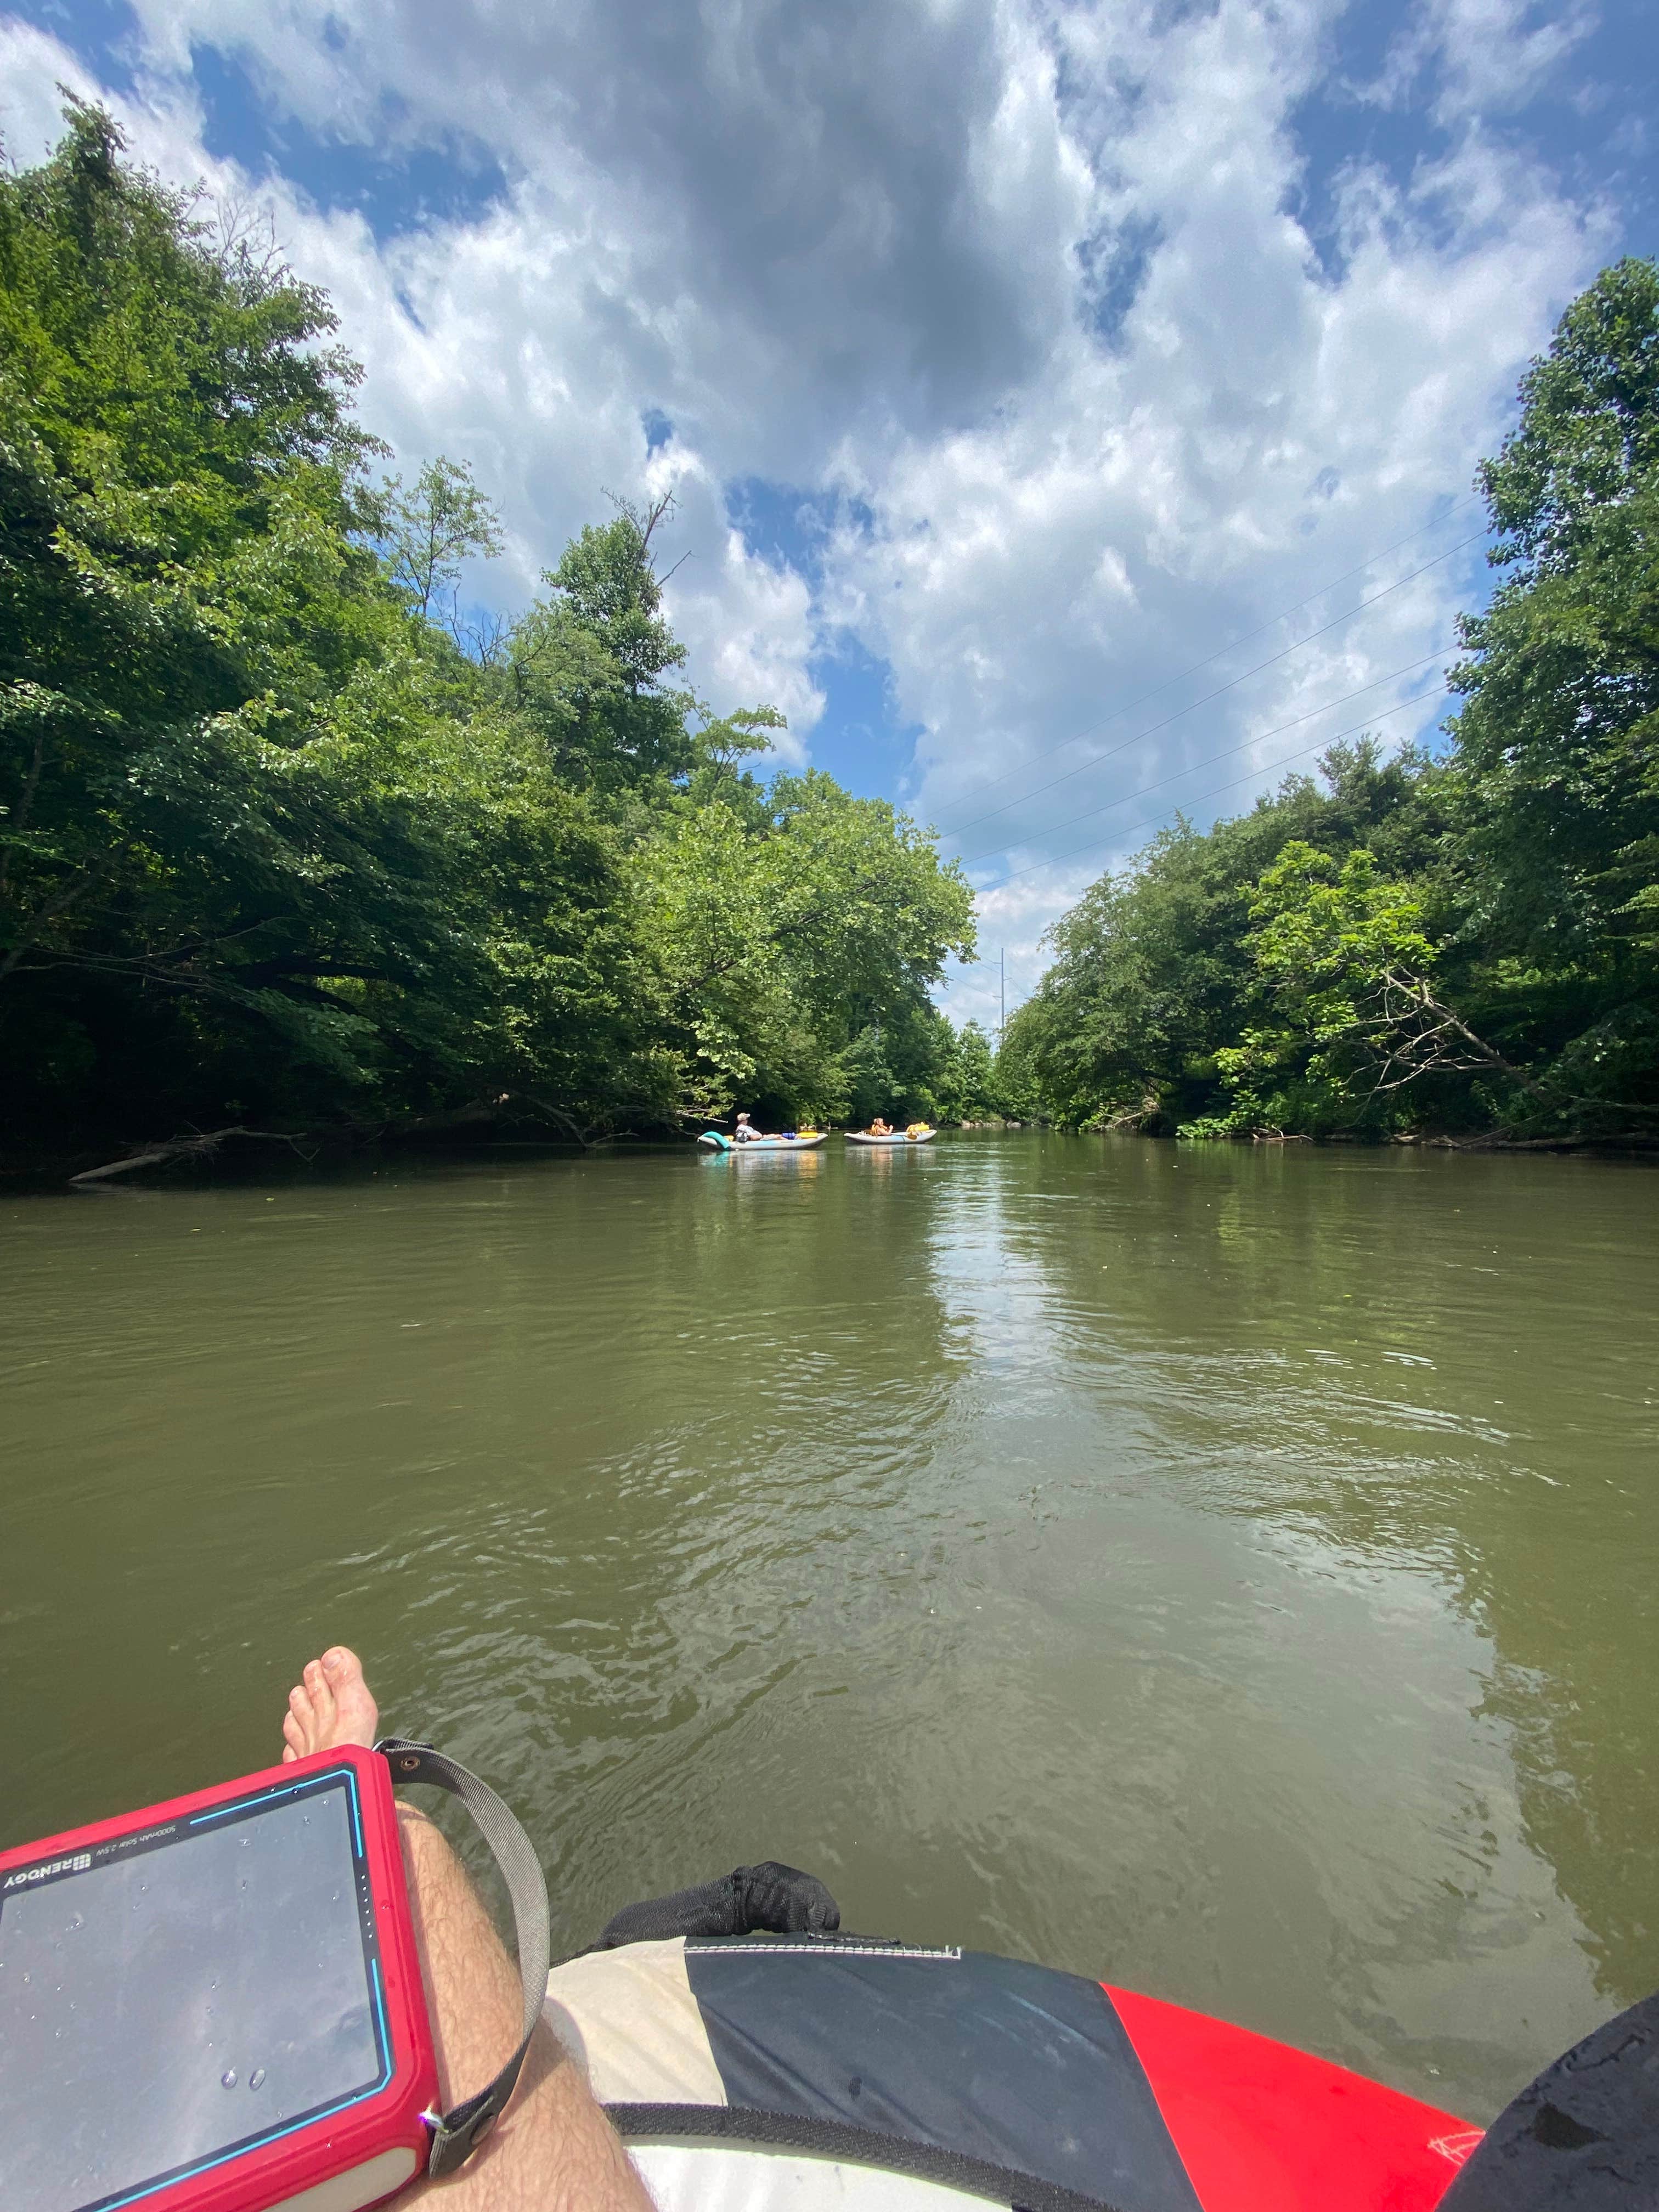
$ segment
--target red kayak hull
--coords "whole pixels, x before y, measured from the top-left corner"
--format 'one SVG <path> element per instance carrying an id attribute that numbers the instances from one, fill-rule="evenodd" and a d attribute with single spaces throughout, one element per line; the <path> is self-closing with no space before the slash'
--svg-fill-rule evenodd
<path id="1" fill-rule="evenodd" d="M 1102 1984 L 1128 2035 L 1204 2212 L 1432 2212 L 1482 2136 L 1467 2122 L 1331 2063 L 1214 2018 L 1126 1990 Z"/>

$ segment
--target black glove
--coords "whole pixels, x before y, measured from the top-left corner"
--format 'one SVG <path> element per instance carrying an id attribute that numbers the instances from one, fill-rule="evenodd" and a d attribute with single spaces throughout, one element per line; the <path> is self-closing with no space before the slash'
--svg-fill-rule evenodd
<path id="1" fill-rule="evenodd" d="M 777 1862 L 766 1862 L 754 1867 L 740 1867 L 724 1878 L 626 1906 L 611 1918 L 592 1949 L 614 1948 L 635 1942 L 683 1936 L 706 1937 L 741 1936 L 755 1932 L 827 1934 L 840 1928 L 840 1910 L 827 1887 L 812 1875 Z"/>

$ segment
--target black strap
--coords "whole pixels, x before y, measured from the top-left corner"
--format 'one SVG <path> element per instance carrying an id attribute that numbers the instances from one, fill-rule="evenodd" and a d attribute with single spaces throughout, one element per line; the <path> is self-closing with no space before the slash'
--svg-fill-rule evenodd
<path id="1" fill-rule="evenodd" d="M 443 2116 L 424 2115 L 433 2133 L 427 2173 L 434 2179 L 456 2170 L 484 2139 L 511 2098 L 544 2001 L 550 1948 L 550 1917 L 544 1875 L 528 1837 L 505 1802 L 477 1776 L 430 1746 L 389 1736 L 374 1747 L 387 1759 L 395 1784 L 430 1784 L 457 1795 L 470 1813 L 502 1870 L 512 1903 L 524 2000 L 523 2039 L 491 2084 Z"/>

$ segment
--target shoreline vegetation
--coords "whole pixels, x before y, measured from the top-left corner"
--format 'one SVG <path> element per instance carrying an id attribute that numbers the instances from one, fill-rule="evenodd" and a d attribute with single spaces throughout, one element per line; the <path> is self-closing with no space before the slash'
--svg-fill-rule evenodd
<path id="1" fill-rule="evenodd" d="M 459 594 L 465 563 L 503 551 L 498 520 L 465 468 L 439 458 L 405 483 L 351 416 L 360 368 L 335 343 L 332 311 L 257 231 L 131 165 L 107 115 L 71 102 L 64 138 L 42 167 L 0 172 L 0 1114 L 14 1158 L 198 1158 L 220 1142 L 356 1143 L 471 1129 L 592 1143 L 619 1133 L 690 1134 L 744 1103 L 769 1125 L 953 1111 L 965 1045 L 929 998 L 948 957 L 974 953 L 972 890 L 915 823 L 811 769 L 757 775 L 749 764 L 787 732 L 770 705 L 718 716 L 680 680 L 686 653 L 665 620 L 653 541 L 670 503 L 628 504 L 580 532 L 516 617 L 483 618 Z"/>
<path id="2" fill-rule="evenodd" d="M 1295 774 L 1245 814 L 1200 832 L 1182 820 L 1158 836 L 1126 871 L 1097 881 L 1048 935 L 1053 964 L 1009 1024 L 995 1071 L 1004 1108 L 1069 1126 L 1202 1138 L 1434 1140 L 1503 1147 L 1644 1149 L 1659 1139 L 1659 266 L 1629 258 L 1609 268 L 1572 304 L 1521 386 L 1518 427 L 1480 471 L 1500 583 L 1484 613 L 1462 617 L 1445 750 L 1384 755 L 1372 739 L 1330 748 L 1316 778 Z"/>
<path id="3" fill-rule="evenodd" d="M 71 101 L 52 157 L 0 175 L 0 1139 L 10 1170 L 107 1178 L 272 1145 L 302 1155 L 402 1141 L 599 1144 L 690 1137 L 745 1104 L 763 1125 L 1026 1124 L 1179 1137 L 1645 1150 L 1659 1128 L 1659 267 L 1621 261 L 1576 300 L 1522 386 L 1519 426 L 1480 472 L 1502 580 L 1485 613 L 1463 618 L 1445 749 L 1392 755 L 1363 738 L 1207 832 L 1181 821 L 1085 895 L 1048 935 L 1051 964 L 1000 1040 L 947 1021 L 931 1000 L 948 958 L 974 956 L 973 891 L 928 830 L 817 771 L 750 765 L 787 734 L 770 705 L 718 716 L 684 684 L 653 545 L 670 502 L 627 503 L 580 532 L 516 617 L 485 617 L 460 597 L 465 565 L 506 550 L 497 517 L 465 467 L 439 457 L 405 483 L 351 413 L 360 377 L 327 302 L 246 219 L 135 167 L 106 113 Z"/>

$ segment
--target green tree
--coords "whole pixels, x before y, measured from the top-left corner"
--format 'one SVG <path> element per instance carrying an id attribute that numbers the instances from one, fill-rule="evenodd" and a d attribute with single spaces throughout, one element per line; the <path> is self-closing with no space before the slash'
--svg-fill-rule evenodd
<path id="1" fill-rule="evenodd" d="M 1249 951 L 1263 984 L 1264 1018 L 1246 1027 L 1238 1044 L 1218 1050 L 1216 1062 L 1236 1101 L 1221 1127 L 1313 1131 L 1393 1127 L 1401 1119 L 1393 1102 L 1427 1075 L 1474 1073 L 1536 1088 L 1436 994 L 1434 948 L 1425 933 L 1423 902 L 1409 885 L 1379 877 L 1374 855 L 1362 846 L 1341 860 L 1294 839 L 1251 891 Z"/>
<path id="2" fill-rule="evenodd" d="M 1521 423 L 1482 474 L 1496 526 L 1504 535 L 1492 557 L 1506 577 L 1486 611 L 1462 625 L 1470 658 L 1453 672 L 1452 686 L 1467 702 L 1451 726 L 1466 792 L 1462 844 L 1470 880 L 1474 1003 L 1483 1024 L 1517 1054 L 1556 1063 L 1556 1091 L 1574 1094 L 1576 1116 L 1589 1124 L 1648 1118 L 1659 1109 L 1659 270 L 1651 261 L 1625 260 L 1608 270 L 1565 313 L 1549 352 L 1522 382 Z"/>
<path id="3" fill-rule="evenodd" d="M 797 1117 L 846 1112 L 869 1048 L 854 1048 L 866 1030 L 915 1014 L 951 953 L 972 955 L 972 894 L 957 867 L 940 864 L 933 842 L 883 801 L 853 799 L 821 771 L 775 777 L 762 814 L 723 798 L 676 805 L 635 861 L 647 939 L 660 957 L 689 1096 L 696 1111 L 719 1115 L 741 1099 Z"/>
<path id="4" fill-rule="evenodd" d="M 949 1122 L 981 1120 L 998 1111 L 995 1057 L 990 1038 L 978 1022 L 969 1020 L 958 1030 L 947 1025 L 933 1085 L 939 1116 Z"/>
<path id="5" fill-rule="evenodd" d="M 331 346 L 327 302 L 276 263 L 217 238 L 194 201 L 128 167 L 108 118 L 73 106 L 64 142 L 45 167 L 0 178 L 0 1015 L 10 1128 L 129 1127 L 135 1115 L 197 1119 L 431 1110 L 508 1078 L 565 1084 L 586 1111 L 609 1066 L 611 1093 L 663 1094 L 643 1065 L 623 884 L 606 835 L 515 724 L 481 695 L 477 673 L 386 579 L 366 537 L 386 520 L 362 473 L 373 447 L 349 420 L 356 367 Z M 476 509 L 434 554 L 433 576 L 479 523 Z M 459 481 L 441 469 L 421 478 L 434 501 Z"/>
<path id="6" fill-rule="evenodd" d="M 684 665 L 687 653 L 662 614 L 662 592 L 651 553 L 651 539 L 672 503 L 665 498 L 643 512 L 625 503 L 610 525 L 586 526 L 545 578 L 550 595 L 531 607 L 504 641 L 502 681 L 507 699 L 541 732 L 558 771 L 610 798 L 686 776 L 698 765 L 698 749 L 687 721 L 697 704 L 690 692 L 665 680 Z"/>
<path id="7" fill-rule="evenodd" d="M 18 1066 L 85 1071 L 94 1051 L 87 1016 L 125 1012 L 145 1028 L 170 998 L 210 989 L 230 942 L 245 939 L 276 876 L 307 865 L 261 804 L 259 757 L 298 741 L 314 702 L 345 678 L 385 626 L 374 558 L 352 543 L 356 482 L 368 443 L 348 419 L 355 367 L 328 343 L 335 324 L 321 295 L 277 268 L 218 249 L 195 204 L 125 167 L 116 126 L 100 112 L 71 105 L 64 142 L 42 169 L 0 174 L 0 974 Z"/>
<path id="8" fill-rule="evenodd" d="M 1012 1024 L 1000 1060 L 1050 1115 L 1068 1122 L 1229 1129 L 1261 1118 L 1295 1129 L 1483 1128 L 1551 1135 L 1651 1130 L 1659 1110 L 1659 267 L 1631 258 L 1609 268 L 1565 312 L 1549 349 L 1522 380 L 1517 427 L 1483 471 L 1501 580 L 1486 610 L 1464 619 L 1449 754 L 1382 763 L 1373 746 L 1332 754 L 1322 766 L 1326 791 L 1294 777 L 1241 820 L 1166 832 L 1124 873 L 1096 884 L 1053 932 L 1054 965 Z M 1382 958 L 1389 928 L 1415 937 Z"/>
<path id="9" fill-rule="evenodd" d="M 225 1121 L 386 1126 L 501 1111 L 569 1133 L 668 1126 L 744 1094 L 785 1110 L 831 1111 L 854 1087 L 860 1038 L 878 1033 L 904 1094 L 925 1097 L 947 1031 L 926 996 L 947 954 L 971 945 L 971 895 L 914 824 L 816 774 L 761 778 L 750 765 L 784 724 L 765 704 L 717 717 L 672 680 L 686 658 L 665 619 L 651 549 L 664 504 L 580 532 L 523 619 L 482 638 L 459 619 L 460 564 L 500 544 L 495 514 L 465 468 L 443 460 L 371 489 L 373 445 L 349 418 L 356 367 L 332 345 L 332 314 L 268 246 L 129 166 L 107 116 L 73 106 L 63 145 L 40 169 L 0 173 L 0 1101 L 12 1137 L 46 1132 L 59 1141 Z"/>
<path id="10" fill-rule="evenodd" d="M 1441 836 L 1439 780 L 1428 763 L 1411 753 L 1384 762 L 1374 741 L 1333 747 L 1321 763 L 1322 784 L 1295 775 L 1244 817 L 1200 834 L 1182 821 L 1158 836 L 1127 871 L 1096 884 L 1049 933 L 1054 959 L 1034 994 L 1010 1021 L 1001 1056 L 1011 1100 L 1071 1126 L 1117 1126 L 1164 1130 L 1234 1111 L 1217 1054 L 1236 1043 L 1258 1009 L 1262 981 L 1249 946 L 1253 886 L 1288 844 L 1298 838 L 1340 854 L 1364 842 L 1406 867 L 1427 866 Z"/>
<path id="11" fill-rule="evenodd" d="M 390 581 L 422 619 L 442 620 L 458 645 L 487 648 L 480 657 L 493 658 L 499 641 L 492 629 L 488 638 L 479 638 L 462 622 L 457 600 L 463 565 L 468 558 L 498 556 L 503 544 L 497 509 L 477 486 L 469 466 L 441 456 L 423 466 L 408 491 L 398 476 L 389 477 L 381 488 L 374 525 Z"/>

